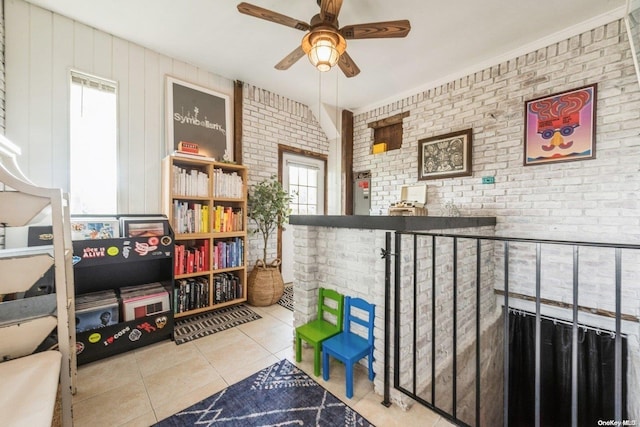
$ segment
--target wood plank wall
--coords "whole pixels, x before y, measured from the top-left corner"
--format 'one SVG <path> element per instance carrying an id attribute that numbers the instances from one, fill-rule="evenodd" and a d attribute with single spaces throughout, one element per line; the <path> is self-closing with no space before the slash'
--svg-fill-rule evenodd
<path id="1" fill-rule="evenodd" d="M 118 115 L 119 125 L 118 158 L 119 168 L 118 213 L 157 213 L 161 211 L 161 159 L 168 154 L 165 139 L 165 74 L 229 95 L 233 103 L 233 81 L 216 75 L 184 62 L 166 56 L 20 0 L 5 0 L 6 68 L 6 135 L 23 150 L 21 165 L 25 173 L 38 185 L 60 187 L 68 192 L 69 147 L 69 73 L 71 69 L 116 81 L 118 85 Z M 229 129 L 234 125 L 233 112 Z M 101 177 L 86 177 L 97 180 Z"/>

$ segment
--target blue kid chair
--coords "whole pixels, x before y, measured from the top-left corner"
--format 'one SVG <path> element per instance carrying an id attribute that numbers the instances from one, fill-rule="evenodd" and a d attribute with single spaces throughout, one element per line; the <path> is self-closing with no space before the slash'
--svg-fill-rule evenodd
<path id="1" fill-rule="evenodd" d="M 343 324 L 343 316 L 344 296 L 335 291 L 329 289 L 319 288 L 318 305 L 318 313 L 316 319 L 296 328 L 295 339 L 296 337 L 296 362 L 302 361 L 301 350 L 301 340 L 304 340 L 314 347 L 314 376 L 320 375 L 321 351 L 323 341 L 341 332 Z M 325 317 L 325 312 L 332 314 L 337 323 L 332 323 L 328 316 Z M 333 301 L 332 306 L 327 303 Z"/>
<path id="2" fill-rule="evenodd" d="M 353 395 L 353 365 L 363 358 L 368 355 L 368 375 L 370 381 L 374 379 L 373 365 L 375 305 L 371 304 L 360 298 L 353 298 L 346 296 L 345 304 L 344 331 L 322 342 L 323 362 L 323 380 L 329 380 L 329 355 L 344 363 L 346 374 L 346 396 L 351 399 Z M 352 332 L 352 321 L 366 328 L 368 337 L 366 339 Z"/>

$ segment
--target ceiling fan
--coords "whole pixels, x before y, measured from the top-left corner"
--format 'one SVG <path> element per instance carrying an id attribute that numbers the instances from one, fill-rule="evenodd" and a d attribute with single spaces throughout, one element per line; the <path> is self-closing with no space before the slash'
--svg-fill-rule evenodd
<path id="1" fill-rule="evenodd" d="M 411 29 L 409 20 L 401 20 L 350 25 L 339 28 L 338 17 L 343 0 L 316 0 L 320 8 L 320 13 L 312 17 L 309 23 L 304 22 L 258 6 L 243 2 L 237 6 L 239 12 L 248 15 L 266 20 L 307 32 L 300 45 L 278 63 L 274 67 L 279 70 L 286 70 L 306 54 L 312 63 L 321 71 L 327 71 L 333 66 L 337 64 L 347 77 L 354 77 L 361 71 L 346 51 L 346 40 L 374 38 L 398 38 L 405 37 Z"/>

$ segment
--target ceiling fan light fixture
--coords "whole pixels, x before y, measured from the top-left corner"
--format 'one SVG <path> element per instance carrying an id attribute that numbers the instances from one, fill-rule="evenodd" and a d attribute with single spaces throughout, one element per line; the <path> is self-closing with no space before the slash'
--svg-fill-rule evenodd
<path id="1" fill-rule="evenodd" d="M 330 70 L 337 62 L 346 49 L 346 42 L 340 34 L 332 31 L 326 31 L 320 30 L 311 32 L 304 37 L 302 43 L 302 48 L 307 55 L 311 63 L 320 71 L 325 72 Z"/>
<path id="2" fill-rule="evenodd" d="M 338 17 L 344 0 L 316 0 L 320 8 L 319 13 L 313 16 L 308 23 L 282 14 L 277 12 L 244 2 L 239 3 L 237 9 L 241 13 L 309 33 L 302 38 L 302 43 L 275 65 L 277 70 L 287 70 L 302 57 L 306 55 L 314 66 L 320 71 L 329 71 L 336 63 L 347 78 L 355 77 L 361 71 L 346 51 L 346 43 L 345 38 L 351 40 L 385 38 L 397 38 L 406 37 L 412 28 L 408 20 L 399 20 L 364 23 L 339 27 Z"/>
<path id="3" fill-rule="evenodd" d="M 339 58 L 339 55 L 337 49 L 331 41 L 326 39 L 319 39 L 312 47 L 308 55 L 311 62 L 317 69 L 323 72 L 329 71 L 337 62 Z"/>

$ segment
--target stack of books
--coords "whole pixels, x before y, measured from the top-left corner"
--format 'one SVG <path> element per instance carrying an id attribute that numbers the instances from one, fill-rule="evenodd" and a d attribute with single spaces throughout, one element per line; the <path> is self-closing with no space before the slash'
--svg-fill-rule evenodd
<path id="1" fill-rule="evenodd" d="M 235 172 L 226 173 L 222 169 L 214 168 L 213 172 L 214 180 L 214 197 L 231 198 L 243 198 L 243 184 L 242 177 Z"/>
<path id="2" fill-rule="evenodd" d="M 183 233 L 207 233 L 209 230 L 209 209 L 206 204 L 191 202 L 182 202 L 175 199 L 173 209 L 173 213 L 174 223 L 172 224 L 175 232 L 180 234 Z"/>
<path id="3" fill-rule="evenodd" d="M 222 303 L 234 300 L 243 297 L 242 286 L 239 278 L 233 274 L 229 273 L 222 273 L 214 276 L 214 304 Z"/>
<path id="4" fill-rule="evenodd" d="M 209 280 L 205 277 L 195 277 L 184 279 L 176 280 L 176 286 L 174 292 L 175 307 L 174 310 L 176 314 L 209 306 Z"/>
<path id="5" fill-rule="evenodd" d="M 194 168 L 188 169 L 173 165 L 173 192 L 178 195 L 208 197 L 209 193 L 209 176 L 204 172 Z"/>
<path id="6" fill-rule="evenodd" d="M 209 270 L 209 242 L 208 238 L 203 240 L 198 240 L 192 245 L 175 244 L 174 269 L 174 274 L 176 275 L 189 274 Z"/>
<path id="7" fill-rule="evenodd" d="M 226 232 L 243 231 L 243 214 L 241 208 L 234 208 L 230 206 L 215 205 L 213 211 L 213 232 Z"/>

